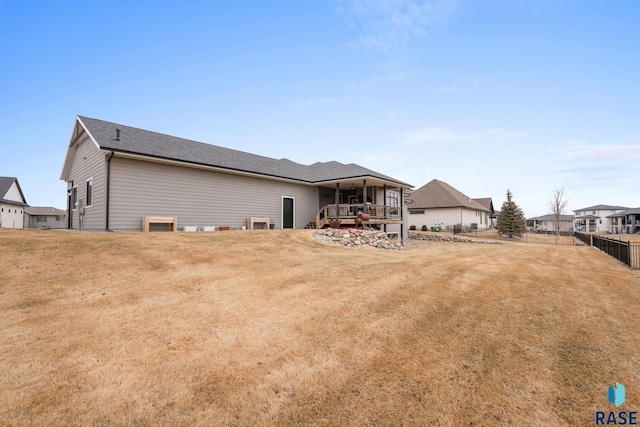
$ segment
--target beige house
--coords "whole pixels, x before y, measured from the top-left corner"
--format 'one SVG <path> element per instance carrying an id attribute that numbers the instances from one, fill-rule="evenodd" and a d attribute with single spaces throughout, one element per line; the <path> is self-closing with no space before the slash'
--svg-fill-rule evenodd
<path id="1" fill-rule="evenodd" d="M 447 229 L 460 224 L 464 229 L 476 229 L 480 230 L 492 227 L 493 204 L 490 198 L 474 199 L 462 193 L 445 182 L 435 179 L 411 193 L 411 197 L 413 201 L 409 207 L 408 223 L 410 227 L 415 226 L 419 231 L 425 224 L 429 230 L 432 226 Z"/>
<path id="2" fill-rule="evenodd" d="M 16 177 L 0 177 L 0 228 L 24 228 L 24 210 L 28 205 Z"/>

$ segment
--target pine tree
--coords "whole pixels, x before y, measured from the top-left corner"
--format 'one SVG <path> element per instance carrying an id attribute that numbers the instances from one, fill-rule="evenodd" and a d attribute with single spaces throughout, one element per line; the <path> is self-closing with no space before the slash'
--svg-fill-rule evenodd
<path id="1" fill-rule="evenodd" d="M 507 200 L 503 204 L 499 215 L 497 219 L 497 223 L 496 227 L 501 235 L 507 235 L 511 238 L 514 237 L 521 237 L 525 231 L 525 219 L 524 214 L 520 207 L 512 200 L 512 193 L 507 189 Z"/>

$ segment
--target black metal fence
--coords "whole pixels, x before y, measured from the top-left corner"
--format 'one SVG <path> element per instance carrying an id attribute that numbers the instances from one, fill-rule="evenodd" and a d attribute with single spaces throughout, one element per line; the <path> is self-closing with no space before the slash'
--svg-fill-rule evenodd
<path id="1" fill-rule="evenodd" d="M 575 238 L 581 241 L 581 242 L 590 246 L 592 245 L 591 236 L 593 235 L 583 233 L 575 232 L 574 235 Z"/>
<path id="2" fill-rule="evenodd" d="M 581 233 L 576 232 L 575 237 L 582 242 L 595 247 L 624 263 L 634 269 L 640 269 L 640 243 L 617 240 L 597 235 Z"/>

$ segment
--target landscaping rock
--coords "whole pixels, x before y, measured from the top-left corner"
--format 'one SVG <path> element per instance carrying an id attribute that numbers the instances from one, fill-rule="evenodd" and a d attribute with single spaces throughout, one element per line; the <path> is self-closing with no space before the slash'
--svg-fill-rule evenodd
<path id="1" fill-rule="evenodd" d="M 410 231 L 408 234 L 408 238 L 412 240 L 434 241 L 449 242 L 467 243 L 478 244 L 505 244 L 505 242 L 486 240 L 478 240 L 454 236 L 449 235 L 435 234 L 428 234 L 413 232 Z"/>
<path id="2" fill-rule="evenodd" d="M 339 246 L 349 248 L 371 247 L 375 248 L 391 250 L 403 250 L 402 243 L 398 240 L 391 240 L 386 233 L 376 230 L 343 229 L 339 231 L 332 229 L 317 230 L 314 234 L 314 238 L 321 243 L 332 246 Z"/>

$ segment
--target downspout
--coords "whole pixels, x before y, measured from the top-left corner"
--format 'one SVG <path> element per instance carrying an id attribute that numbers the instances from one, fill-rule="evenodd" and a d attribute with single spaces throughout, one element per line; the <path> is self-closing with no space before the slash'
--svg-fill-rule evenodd
<path id="1" fill-rule="evenodd" d="M 114 155 L 114 150 L 111 150 L 110 155 L 107 160 L 107 166 L 106 189 L 106 222 L 105 227 L 106 231 L 112 231 L 109 229 L 110 197 L 110 164 L 112 159 Z"/>

